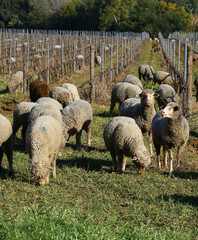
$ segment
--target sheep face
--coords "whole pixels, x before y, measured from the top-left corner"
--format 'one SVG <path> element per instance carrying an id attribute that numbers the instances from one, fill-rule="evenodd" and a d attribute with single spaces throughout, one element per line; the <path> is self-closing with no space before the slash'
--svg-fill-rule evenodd
<path id="1" fill-rule="evenodd" d="M 135 154 L 135 155 L 133 159 L 135 164 L 139 171 L 139 173 L 144 174 L 145 168 L 151 163 L 151 159 L 150 154 L 147 149 L 142 149 L 138 150 Z"/>
<path id="2" fill-rule="evenodd" d="M 44 185 L 49 183 L 49 175 L 45 178 L 40 178 L 38 179 L 39 185 L 44 186 Z"/>
<path id="3" fill-rule="evenodd" d="M 176 118 L 177 115 L 182 115 L 180 114 L 179 114 L 181 110 L 180 108 L 176 103 L 172 102 L 168 104 L 162 111 L 161 116 L 164 117 L 171 119 Z"/>
<path id="4" fill-rule="evenodd" d="M 146 89 L 140 94 L 139 95 L 141 98 L 141 104 L 145 106 L 149 106 L 148 107 L 153 104 L 154 104 L 154 98 L 158 97 L 160 95 L 155 93 L 155 95 L 152 90 L 148 89 Z"/>

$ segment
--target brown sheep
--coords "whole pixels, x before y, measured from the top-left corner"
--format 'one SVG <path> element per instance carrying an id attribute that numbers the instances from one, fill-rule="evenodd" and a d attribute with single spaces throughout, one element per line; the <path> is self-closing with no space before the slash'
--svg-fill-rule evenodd
<path id="1" fill-rule="evenodd" d="M 35 81 L 30 83 L 29 92 L 30 90 L 30 98 L 32 102 L 36 102 L 39 98 L 44 97 L 49 97 L 49 93 L 50 89 L 47 83 L 37 80 Z"/>

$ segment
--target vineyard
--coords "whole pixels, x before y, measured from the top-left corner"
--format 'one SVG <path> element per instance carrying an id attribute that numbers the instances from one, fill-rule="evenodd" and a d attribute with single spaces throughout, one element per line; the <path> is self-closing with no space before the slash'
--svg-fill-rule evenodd
<path id="1" fill-rule="evenodd" d="M 198 235 L 197 226 L 198 208 L 197 182 L 198 126 L 196 94 L 196 89 L 192 83 L 198 72 L 197 62 L 191 59 L 192 69 L 192 76 L 188 75 L 189 70 L 185 63 L 185 45 L 181 44 L 180 56 L 178 57 L 179 48 L 176 44 L 175 55 L 170 56 L 170 50 L 165 49 L 162 44 L 159 51 L 154 52 L 152 47 L 153 43 L 146 33 L 139 34 L 133 33 L 118 34 L 114 33 L 66 32 L 19 32 L 1 32 L 0 39 L 0 112 L 12 122 L 14 106 L 21 101 L 29 101 L 29 83 L 37 79 L 46 82 L 50 87 L 57 86 L 66 82 L 76 84 L 81 98 L 91 102 L 93 113 L 92 139 L 90 148 L 87 144 L 86 133 L 82 135 L 82 150 L 77 152 L 75 144 L 75 137 L 71 137 L 69 142 L 62 152 L 62 157 L 57 158 L 57 176 L 54 180 L 50 175 L 50 183 L 44 187 L 38 186 L 36 180 L 29 171 L 29 159 L 20 131 L 17 133 L 13 159 L 14 176 L 10 177 L 7 170 L 9 166 L 5 155 L 3 159 L 0 175 L 0 239 L 116 239 L 172 239 L 196 240 Z M 114 84 L 122 81 L 126 75 L 131 74 L 138 77 L 138 68 L 139 64 L 150 64 L 155 70 L 170 71 L 175 81 L 175 89 L 182 104 L 189 106 L 190 112 L 185 112 L 190 126 L 190 137 L 182 155 L 181 172 L 176 171 L 171 175 L 164 169 L 160 173 L 157 167 L 156 154 L 152 160 L 152 164 L 148 167 L 145 175 L 140 175 L 137 171 L 134 164 L 127 158 L 126 174 L 112 174 L 112 162 L 110 153 L 106 150 L 103 139 L 103 129 L 112 117 L 118 115 L 118 105 L 113 112 L 113 116 L 109 115 L 111 88 Z M 15 71 L 23 71 L 23 82 L 20 89 L 13 93 L 8 93 L 6 87 Z M 144 88 L 151 88 L 152 82 L 142 80 Z M 95 55 L 101 56 L 101 65 L 96 64 Z M 190 85 L 191 96 L 184 95 Z M 179 36 L 173 36 L 170 40 L 175 39 Z M 148 144 L 145 139 L 145 144 L 148 149 Z M 80 61 L 79 55 L 83 56 Z M 166 39 L 161 38 L 161 42 Z"/>

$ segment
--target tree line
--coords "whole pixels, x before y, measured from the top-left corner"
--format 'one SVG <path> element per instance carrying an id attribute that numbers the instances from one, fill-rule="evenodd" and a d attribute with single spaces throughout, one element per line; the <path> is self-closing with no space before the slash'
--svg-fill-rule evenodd
<path id="1" fill-rule="evenodd" d="M 140 32 L 147 31 L 152 37 L 157 35 L 159 31 L 165 36 L 174 31 L 186 31 L 191 23 L 193 18 L 198 12 L 198 0 L 14 0 L 1 0 L 0 5 L 0 28 L 14 28 L 37 29 L 77 30 L 112 31 L 118 31 L 122 32 L 127 31 Z"/>

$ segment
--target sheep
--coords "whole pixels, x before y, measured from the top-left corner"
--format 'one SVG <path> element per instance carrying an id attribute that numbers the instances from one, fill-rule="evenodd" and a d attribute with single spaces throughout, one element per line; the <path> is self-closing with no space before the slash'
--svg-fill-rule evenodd
<path id="1" fill-rule="evenodd" d="M 49 183 L 49 173 L 51 167 L 52 169 L 52 176 L 56 179 L 56 159 L 60 148 L 62 143 L 62 136 L 63 132 L 61 124 L 55 119 L 51 116 L 38 116 L 32 124 L 28 126 L 26 133 L 26 148 L 30 158 L 30 169 L 33 175 L 38 179 L 39 185 L 44 185 Z"/>
<path id="2" fill-rule="evenodd" d="M 95 64 L 101 66 L 101 61 L 102 63 L 101 56 L 97 55 L 96 57 L 95 55 Z"/>
<path id="3" fill-rule="evenodd" d="M 125 171 L 126 161 L 127 157 L 131 157 L 138 169 L 141 174 L 143 174 L 146 168 L 151 162 L 150 154 L 146 148 L 145 148 L 141 131 L 134 119 L 127 117 L 120 116 L 122 117 L 115 117 L 111 120 L 109 122 L 105 127 L 103 131 L 103 136 L 105 144 L 111 155 L 113 164 L 113 171 L 121 172 Z"/>
<path id="4" fill-rule="evenodd" d="M 153 78 L 154 71 L 152 66 L 148 65 L 143 64 L 145 65 L 140 65 L 138 68 L 139 80 L 140 78 L 140 81 L 142 76 L 144 80 L 147 81 L 152 80 Z"/>
<path id="5" fill-rule="evenodd" d="M 81 138 L 82 130 L 84 130 L 87 132 L 87 136 L 88 146 L 90 146 L 91 142 L 91 127 L 93 120 L 92 108 L 90 104 L 87 101 L 83 100 L 76 100 L 71 102 L 64 108 L 62 112 L 63 124 L 63 130 L 65 138 L 68 142 L 70 136 L 76 134 L 76 144 L 77 150 L 81 150 Z"/>
<path id="6" fill-rule="evenodd" d="M 37 80 L 35 81 L 30 83 L 29 90 L 30 94 L 30 98 L 32 102 L 36 102 L 39 98 L 44 97 L 49 97 L 49 93 L 50 89 L 47 83 Z"/>
<path id="7" fill-rule="evenodd" d="M 160 151 L 161 146 L 163 146 L 164 154 L 165 169 L 166 167 L 167 169 L 167 153 L 169 153 L 170 168 L 169 171 L 171 174 L 173 170 L 173 158 L 172 149 L 176 147 L 177 147 L 177 168 L 179 172 L 180 170 L 180 163 L 181 153 L 188 140 L 189 134 L 189 126 L 187 121 L 183 115 L 181 107 L 176 103 L 172 102 L 167 104 L 167 106 L 156 114 L 152 122 L 152 128 L 153 142 L 156 150 L 157 156 L 157 161 L 159 169 L 161 170 Z"/>
<path id="8" fill-rule="evenodd" d="M 125 116 L 133 118 L 136 120 L 141 129 L 143 134 L 144 134 L 148 133 L 149 137 L 149 149 L 151 156 L 153 156 L 152 143 L 152 135 L 151 128 L 153 117 L 154 117 L 156 113 L 154 105 L 154 98 L 158 97 L 158 94 L 154 94 L 152 90 L 150 89 L 144 89 L 141 94 L 138 95 L 141 97 L 141 102 L 139 99 L 135 98 L 130 98 L 124 102 L 123 103 L 120 107 L 120 116 Z"/>
<path id="9" fill-rule="evenodd" d="M 36 103 L 41 104 L 53 104 L 60 110 L 64 109 L 63 108 L 62 104 L 60 103 L 56 100 L 50 97 L 43 97 L 39 98 L 36 102 Z"/>
<path id="10" fill-rule="evenodd" d="M 7 86 L 6 88 L 9 93 L 15 93 L 15 94 L 22 88 L 23 84 L 23 72 L 21 71 L 17 71 L 16 73 L 11 76 L 10 81 Z"/>
<path id="11" fill-rule="evenodd" d="M 76 59 L 78 59 L 76 60 L 82 62 L 84 60 L 84 56 L 82 55 L 77 55 Z"/>
<path id="12" fill-rule="evenodd" d="M 157 87 L 159 88 L 157 88 L 155 93 L 159 94 L 159 95 L 156 99 L 158 103 L 159 107 L 159 109 L 161 109 L 165 107 L 169 102 L 175 102 L 175 96 L 176 94 L 174 88 L 167 84 L 162 84 Z"/>
<path id="13" fill-rule="evenodd" d="M 71 94 L 70 91 L 65 88 L 56 86 L 52 88 L 51 88 L 49 93 L 49 97 L 50 97 L 56 100 L 60 103 L 62 104 L 63 108 L 69 104 L 72 100 Z"/>
<path id="14" fill-rule="evenodd" d="M 28 123 L 28 115 L 31 110 L 37 103 L 29 102 L 20 102 L 15 106 L 13 114 L 13 128 L 12 126 L 13 132 L 13 138 L 15 143 L 15 139 L 16 133 L 21 126 L 22 126 L 21 134 L 24 141 L 25 139 L 25 134 L 27 129 Z"/>
<path id="15" fill-rule="evenodd" d="M 134 85 L 130 83 L 126 82 L 122 82 L 115 84 L 112 89 L 111 95 L 111 99 L 110 114 L 112 113 L 116 103 L 118 102 L 120 106 L 123 102 L 123 101 L 129 98 L 136 97 L 136 95 L 141 93 L 142 91 L 142 90 L 138 85 Z"/>
<path id="16" fill-rule="evenodd" d="M 172 77 L 171 78 L 171 74 L 168 73 L 163 71 L 157 71 L 153 74 L 153 78 L 152 89 L 153 89 L 155 84 L 157 83 L 162 84 L 162 83 L 165 84 L 173 85 L 173 82 L 174 84 Z"/>
<path id="17" fill-rule="evenodd" d="M 39 116 L 48 115 L 54 117 L 62 126 L 63 124 L 61 111 L 54 105 L 52 104 L 38 104 L 34 106 L 29 113 L 28 118 L 28 125 L 29 125 Z"/>
<path id="18" fill-rule="evenodd" d="M 196 100 L 198 103 L 198 75 L 194 80 L 194 84 L 196 87 Z"/>
<path id="19" fill-rule="evenodd" d="M 123 82 L 127 82 L 132 84 L 137 85 L 141 88 L 143 89 L 143 87 L 142 83 L 140 79 L 133 75 L 128 75 L 124 78 Z"/>
<path id="20" fill-rule="evenodd" d="M 69 83 L 64 83 L 59 86 L 65 88 L 70 91 L 72 98 L 72 100 L 79 100 L 80 99 L 77 87 L 73 84 Z"/>
<path id="21" fill-rule="evenodd" d="M 13 139 L 12 130 L 12 126 L 10 122 L 6 117 L 1 114 L 0 115 L 0 130 L 1 134 L 0 139 L 0 170 L 1 168 L 1 167 L 3 155 L 5 153 L 7 157 L 9 165 L 9 173 L 12 174 L 13 172 L 13 168 L 12 164 L 13 160 Z"/>

